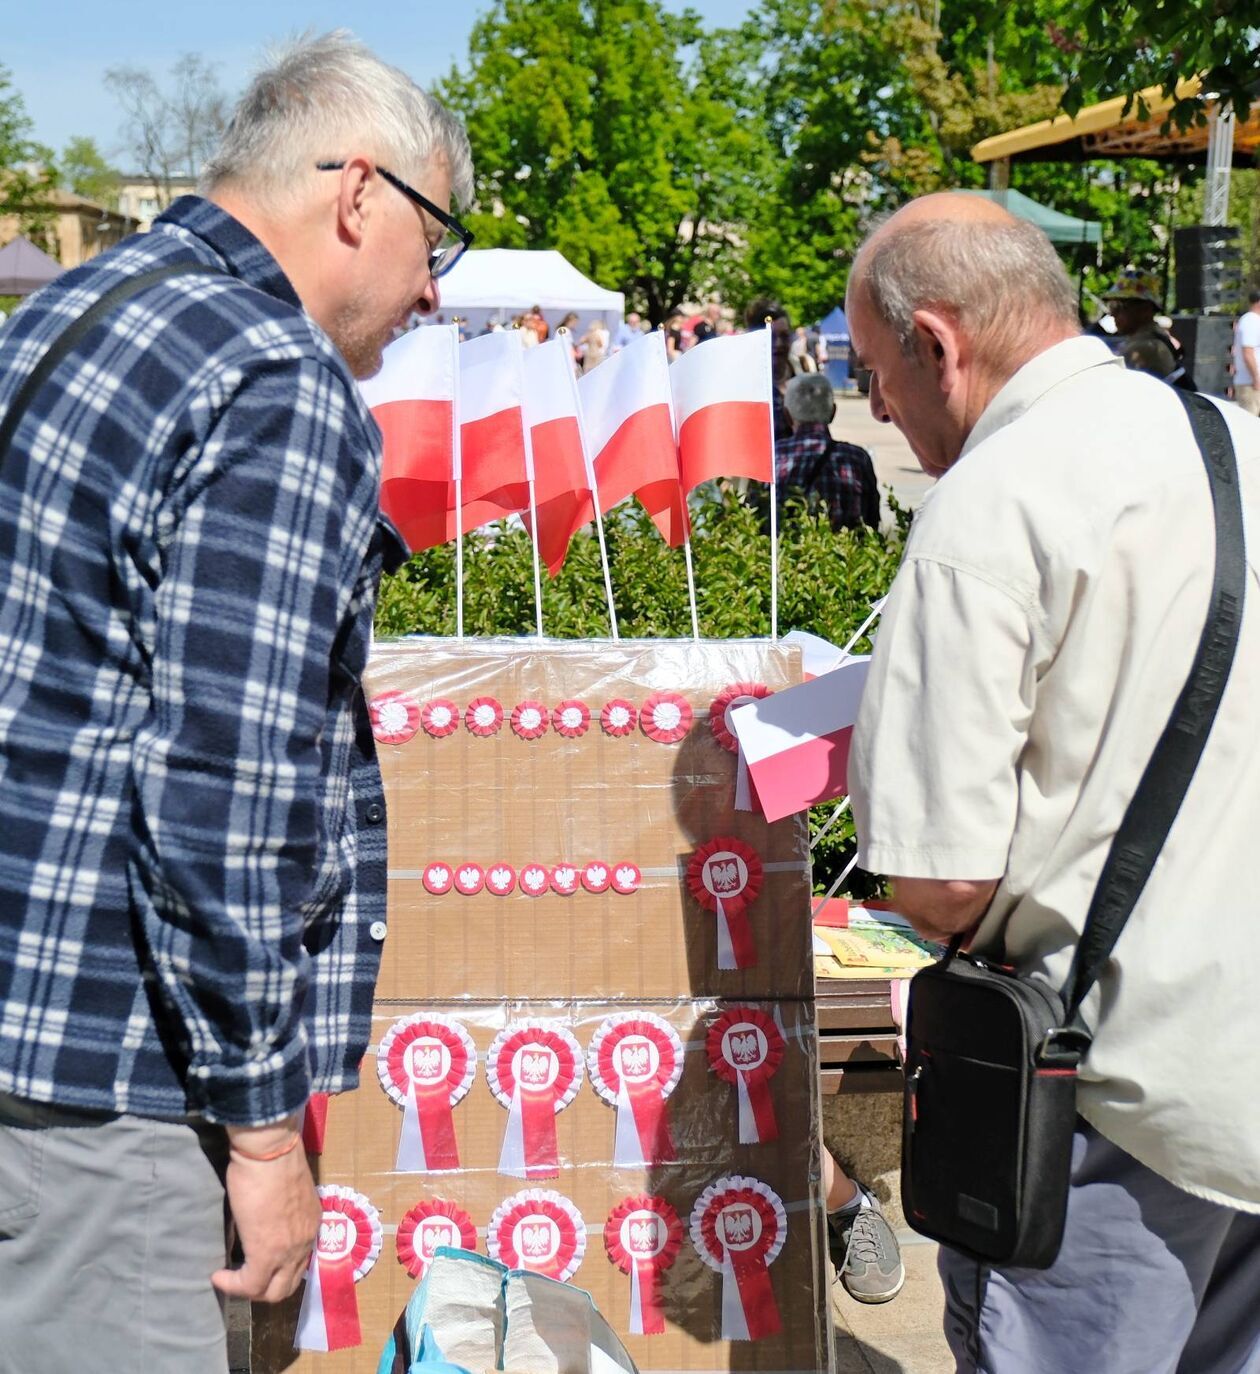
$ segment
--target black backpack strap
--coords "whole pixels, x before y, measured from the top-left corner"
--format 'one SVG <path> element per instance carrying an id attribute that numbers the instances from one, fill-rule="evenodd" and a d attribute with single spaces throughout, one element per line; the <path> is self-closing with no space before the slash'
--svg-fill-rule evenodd
<path id="1" fill-rule="evenodd" d="M 56 338 L 17 390 L 0 422 L 0 454 L 6 450 L 27 407 L 57 366 L 95 324 L 125 301 L 149 286 L 168 278 L 192 274 L 223 274 L 223 270 L 206 263 L 190 262 L 167 265 L 121 281 L 106 292 Z"/>
<path id="2" fill-rule="evenodd" d="M 1201 756 L 1225 690 L 1241 628 L 1246 571 L 1242 506 L 1234 451 L 1227 425 L 1217 406 L 1201 395 L 1179 391 L 1174 393 L 1184 405 L 1209 478 L 1215 522 L 1215 569 L 1208 614 L 1190 673 L 1114 837 L 1097 886 L 1063 994 L 1070 1024 L 1101 972 L 1148 879 L 1177 814 Z"/>

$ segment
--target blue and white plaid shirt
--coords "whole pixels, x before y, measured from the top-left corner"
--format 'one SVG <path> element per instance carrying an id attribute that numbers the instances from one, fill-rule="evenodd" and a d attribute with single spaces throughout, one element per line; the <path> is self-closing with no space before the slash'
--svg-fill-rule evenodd
<path id="1" fill-rule="evenodd" d="M 118 281 L 173 262 L 209 263 L 223 270 L 152 284 L 88 332 L 35 397 L 0 463 L 0 1091 L 73 1107 L 235 1123 L 268 1122 L 300 1108 L 311 1091 L 351 1088 L 367 1041 L 385 908 L 384 800 L 359 679 L 367 658 L 376 585 L 388 536 L 378 528 L 380 436 L 338 351 L 306 314 L 277 263 L 249 231 L 210 202 L 187 196 L 140 235 L 59 278 L 18 311 L 0 335 L 0 414 L 56 335 Z"/>

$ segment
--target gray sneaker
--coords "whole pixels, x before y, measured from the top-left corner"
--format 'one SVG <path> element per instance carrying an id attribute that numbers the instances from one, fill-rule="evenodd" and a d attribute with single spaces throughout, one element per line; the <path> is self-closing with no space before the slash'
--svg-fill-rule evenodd
<path id="1" fill-rule="evenodd" d="M 896 1238 L 873 1195 L 859 1183 L 862 1192 L 871 1205 L 845 1215 L 831 1214 L 828 1218 L 832 1256 L 840 1281 L 851 1297 L 860 1302 L 874 1304 L 890 1301 L 900 1292 L 905 1280 L 905 1272 Z"/>

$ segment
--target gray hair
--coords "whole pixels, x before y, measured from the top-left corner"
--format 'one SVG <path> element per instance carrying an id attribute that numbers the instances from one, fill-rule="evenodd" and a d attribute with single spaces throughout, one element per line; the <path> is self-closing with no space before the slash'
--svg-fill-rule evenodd
<path id="1" fill-rule="evenodd" d="M 831 380 L 822 373 L 806 373 L 793 377 L 788 383 L 784 398 L 787 411 L 792 420 L 797 423 L 830 423 L 836 405 Z"/>
<path id="2" fill-rule="evenodd" d="M 382 61 L 344 29 L 316 37 L 304 36 L 268 54 L 267 64 L 255 76 L 234 109 L 220 143 L 201 171 L 198 188 L 207 196 L 225 184 L 238 184 L 264 199 L 275 200 L 306 184 L 318 161 L 337 160 L 359 150 L 370 154 L 383 166 L 407 181 L 421 180 L 435 157 L 449 169 L 453 196 L 462 206 L 470 203 L 474 189 L 468 136 L 459 120 L 397 68 Z"/>
<path id="3" fill-rule="evenodd" d="M 1025 221 L 981 222 L 943 218 L 913 222 L 875 235 L 864 244 L 855 260 L 851 281 L 860 281 L 875 312 L 894 332 L 904 353 L 914 353 L 914 311 L 937 308 L 953 316 L 975 338 L 1003 347 L 1033 318 L 1054 321 L 1074 329 L 1078 327 L 1077 297 L 1058 255 L 1041 229 Z"/>

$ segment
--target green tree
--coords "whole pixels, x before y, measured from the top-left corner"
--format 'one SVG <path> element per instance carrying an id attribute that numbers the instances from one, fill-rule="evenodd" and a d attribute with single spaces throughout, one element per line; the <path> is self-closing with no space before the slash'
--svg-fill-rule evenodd
<path id="1" fill-rule="evenodd" d="M 33 127 L 21 95 L 13 86 L 9 71 L 0 65 L 0 216 L 16 216 L 19 231 L 47 247 L 53 246 L 51 240 L 54 210 L 48 198 L 57 181 L 51 150 L 33 140 Z"/>
<path id="2" fill-rule="evenodd" d="M 648 0 L 501 0 L 473 27 L 467 69 L 453 71 L 441 85 L 440 95 L 465 118 L 475 153 L 478 206 L 468 219 L 484 246 L 557 248 L 588 276 L 626 291 L 630 303 L 659 323 L 673 307 L 722 284 L 741 254 L 743 226 L 748 222 L 769 151 L 758 122 L 745 119 L 730 98 L 726 53 L 691 12 L 671 14 Z"/>
<path id="3" fill-rule="evenodd" d="M 116 168 L 110 166 L 91 137 L 79 136 L 71 139 L 64 148 L 60 161 L 60 169 L 63 182 L 70 190 L 100 204 L 116 209 L 122 177 Z"/>

